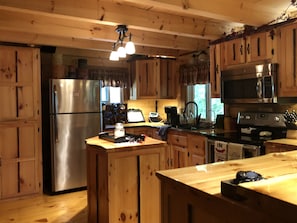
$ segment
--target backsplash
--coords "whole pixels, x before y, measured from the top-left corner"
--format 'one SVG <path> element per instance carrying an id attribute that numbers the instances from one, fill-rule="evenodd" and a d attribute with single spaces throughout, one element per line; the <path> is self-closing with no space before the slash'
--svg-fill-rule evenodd
<path id="1" fill-rule="evenodd" d="M 135 109 L 141 109 L 145 118 L 146 122 L 147 120 L 148 122 L 149 112 L 156 112 L 156 110 L 164 121 L 166 118 L 166 114 L 164 110 L 165 106 L 177 106 L 178 108 L 178 100 L 174 99 L 142 99 L 140 100 L 129 100 L 127 101 L 127 105 L 128 109 L 134 108 Z"/>

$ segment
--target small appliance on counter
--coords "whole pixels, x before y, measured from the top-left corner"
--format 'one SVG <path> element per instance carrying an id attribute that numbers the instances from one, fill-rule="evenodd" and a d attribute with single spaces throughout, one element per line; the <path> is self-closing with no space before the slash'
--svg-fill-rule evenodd
<path id="1" fill-rule="evenodd" d="M 149 115 L 149 121 L 152 122 L 161 122 L 162 120 L 162 119 L 159 114 L 158 112 L 150 112 Z"/>
<path id="2" fill-rule="evenodd" d="M 127 112 L 127 119 L 128 123 L 136 123 L 145 122 L 145 121 L 142 111 L 139 109 L 128 109 Z"/>
<path id="3" fill-rule="evenodd" d="M 177 107 L 173 106 L 166 106 L 165 109 L 165 113 L 167 114 L 167 118 L 165 124 L 168 124 L 175 127 L 178 125 L 179 125 L 179 115 L 177 113 Z"/>
<path id="4" fill-rule="evenodd" d="M 127 123 L 127 104 L 122 104 L 118 103 L 120 104 L 102 104 L 103 122 L 103 129 L 105 129 L 107 125 L 114 125 L 117 123 Z"/>

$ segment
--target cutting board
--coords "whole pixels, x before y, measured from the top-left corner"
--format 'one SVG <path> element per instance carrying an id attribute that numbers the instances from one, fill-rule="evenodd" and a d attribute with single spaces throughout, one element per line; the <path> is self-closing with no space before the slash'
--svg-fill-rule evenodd
<path id="1" fill-rule="evenodd" d="M 262 180 L 254 182 L 251 182 L 239 184 L 239 189 L 238 191 L 239 195 L 245 196 L 245 194 L 252 196 L 253 196 L 254 192 L 256 196 L 262 195 L 265 196 L 269 196 L 276 199 L 285 201 L 292 204 L 297 205 L 297 173 L 293 173 L 295 174 L 289 174 L 285 175 Z"/>
<path id="2" fill-rule="evenodd" d="M 292 218 L 293 220 L 297 216 L 289 216 L 293 213 L 297 213 L 297 173 L 291 173 L 293 174 L 288 174 L 261 180 L 260 181 L 243 183 L 236 185 L 232 184 L 231 181 L 223 181 L 221 184 L 221 191 L 223 195 L 236 200 L 244 204 L 254 208 L 260 211 L 271 213 L 275 212 L 284 214 L 288 219 Z"/>

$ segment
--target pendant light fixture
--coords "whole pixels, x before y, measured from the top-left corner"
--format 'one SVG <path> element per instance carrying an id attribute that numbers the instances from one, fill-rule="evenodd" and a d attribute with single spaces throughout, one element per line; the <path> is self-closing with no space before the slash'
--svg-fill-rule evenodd
<path id="1" fill-rule="evenodd" d="M 126 37 L 128 37 L 126 34 L 128 30 L 127 26 L 125 25 L 118 25 L 116 29 L 116 31 L 119 35 L 118 39 L 113 45 L 111 53 L 109 59 L 113 61 L 118 61 L 120 57 L 121 58 L 125 58 L 127 53 L 129 55 L 136 53 L 135 52 L 135 46 L 131 39 L 132 38 L 132 34 L 130 32 L 129 36 L 129 40 L 124 48 L 123 43 L 123 42 Z M 117 47 L 117 51 L 116 49 Z"/>
<path id="2" fill-rule="evenodd" d="M 119 57 L 118 52 L 114 49 L 116 48 L 116 44 L 114 42 L 112 49 L 109 59 L 109 60 L 114 61 L 119 61 Z"/>

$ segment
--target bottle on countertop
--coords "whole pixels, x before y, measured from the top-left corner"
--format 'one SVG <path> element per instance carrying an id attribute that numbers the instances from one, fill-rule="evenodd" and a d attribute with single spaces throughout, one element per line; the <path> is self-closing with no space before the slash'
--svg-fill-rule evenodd
<path id="1" fill-rule="evenodd" d="M 117 138 L 125 136 L 125 130 L 123 124 L 124 123 L 116 123 L 115 125 L 114 134 L 114 138 Z"/>

